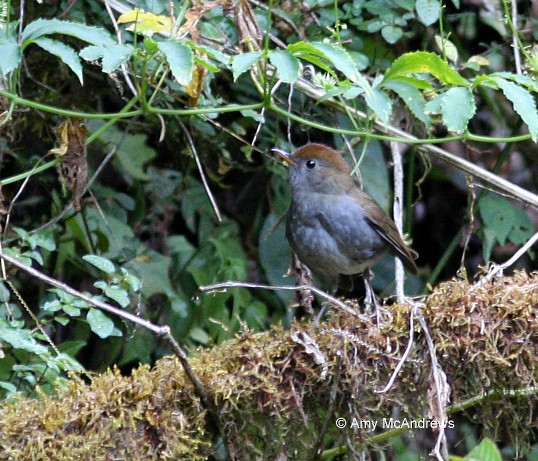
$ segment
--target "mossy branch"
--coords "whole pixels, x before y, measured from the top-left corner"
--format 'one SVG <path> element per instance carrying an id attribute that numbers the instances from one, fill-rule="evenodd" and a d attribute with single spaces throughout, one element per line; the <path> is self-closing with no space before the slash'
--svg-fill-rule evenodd
<path id="1" fill-rule="evenodd" d="M 263 333 L 246 332 L 212 349 L 198 349 L 188 361 L 220 415 L 228 443 L 238 459 L 276 459 L 278 455 L 294 459 L 310 459 L 320 431 L 325 431 L 320 458 L 374 446 L 403 431 L 401 427 L 372 429 L 352 426 L 353 421 L 383 422 L 393 418 L 395 409 L 399 410 L 399 418 L 414 421 L 430 420 L 433 382 L 430 353 L 421 322 L 414 323 L 414 346 L 389 392 L 381 393 L 408 344 L 410 303 L 396 303 L 387 307 L 386 320 L 378 329 L 370 315 L 362 314 L 358 304 L 348 300 L 346 304 L 359 313 L 353 316 L 343 310 L 333 311 L 324 322 L 295 322 L 289 330 L 278 327 Z M 151 368 L 145 365 L 124 377 L 116 370 L 94 376 L 88 385 L 74 378 L 66 389 L 58 389 L 55 395 L 42 395 L 42 399 L 18 398 L 0 408 L 0 436 L 4 443 L 0 459 L 55 459 L 59 460 L 152 459 L 204 460 L 210 457 L 213 443 L 218 436 L 207 419 L 207 413 L 177 357 L 164 357 Z M 497 278 L 485 284 L 472 284 L 464 280 L 455 280 L 441 284 L 423 300 L 422 315 L 449 386 L 451 403 L 446 409 L 449 416 L 465 410 L 486 427 L 510 427 L 508 433 L 522 441 L 528 434 L 527 418 L 537 400 L 538 357 L 538 275 L 519 272 L 511 277 Z M 337 428 L 336 418 L 345 418 L 346 428 Z"/>

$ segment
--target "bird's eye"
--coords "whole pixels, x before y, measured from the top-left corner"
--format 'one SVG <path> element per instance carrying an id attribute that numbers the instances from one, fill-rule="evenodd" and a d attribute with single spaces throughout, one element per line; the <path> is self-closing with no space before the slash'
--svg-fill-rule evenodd
<path id="1" fill-rule="evenodd" d="M 314 160 L 307 160 L 305 164 L 308 169 L 313 169 L 316 165 L 316 161 Z"/>

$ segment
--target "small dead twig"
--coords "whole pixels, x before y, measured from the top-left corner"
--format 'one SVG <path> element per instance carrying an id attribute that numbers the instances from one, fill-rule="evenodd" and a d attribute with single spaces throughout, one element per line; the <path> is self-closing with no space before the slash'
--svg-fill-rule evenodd
<path id="1" fill-rule="evenodd" d="M 401 369 L 406 362 L 411 352 L 412 348 L 414 344 L 414 320 L 416 315 L 417 317 L 418 312 L 421 307 L 418 303 L 415 303 L 410 313 L 409 326 L 409 340 L 403 355 L 394 370 L 388 382 L 385 387 L 381 390 L 376 392 L 381 393 L 388 392 L 392 387 Z"/>
<path id="2" fill-rule="evenodd" d="M 447 382 L 446 376 L 437 360 L 435 347 L 425 320 L 423 316 L 419 314 L 418 319 L 424 333 L 428 347 L 432 367 L 431 371 L 434 382 L 434 389 L 432 390 L 435 395 L 435 405 L 430 401 L 432 416 L 437 420 L 438 433 L 436 443 L 432 453 L 439 461 L 448 461 L 447 440 L 446 442 L 445 430 L 447 423 L 447 406 L 450 389 Z"/>
<path id="3" fill-rule="evenodd" d="M 304 290 L 310 290 L 321 297 L 326 300 L 334 306 L 355 317 L 359 317 L 357 312 L 356 312 L 343 302 L 338 299 L 319 289 L 314 286 L 309 285 L 291 286 L 286 285 L 282 286 L 275 286 L 253 283 L 237 281 L 228 281 L 209 285 L 200 286 L 199 289 L 202 292 L 224 291 L 231 288 L 250 288 L 265 289 L 274 291 L 283 290 L 293 291 Z"/>
<path id="4" fill-rule="evenodd" d="M 508 260 L 501 264 L 495 264 L 485 277 L 484 276 L 481 280 L 477 282 L 476 286 L 481 286 L 492 281 L 497 274 L 502 273 L 502 271 L 512 265 L 538 241 L 538 231 L 511 257 Z"/>
<path id="5" fill-rule="evenodd" d="M 179 124 L 183 130 L 189 144 L 190 149 L 195 160 L 204 188 L 215 213 L 217 219 L 220 223 L 222 219 L 217 203 L 211 191 L 205 174 L 203 168 L 203 166 L 199 158 L 195 144 L 193 139 L 189 131 L 185 125 L 179 120 Z"/>

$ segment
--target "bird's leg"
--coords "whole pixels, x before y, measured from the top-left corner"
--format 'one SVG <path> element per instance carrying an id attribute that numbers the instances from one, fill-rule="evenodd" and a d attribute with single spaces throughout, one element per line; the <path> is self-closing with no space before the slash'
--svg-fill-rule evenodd
<path id="1" fill-rule="evenodd" d="M 381 305 L 373 289 L 372 283 L 373 273 L 368 269 L 366 269 L 363 274 L 364 283 L 366 292 L 365 297 L 365 305 L 369 306 L 373 306 L 375 308 L 376 320 L 378 327 L 381 322 Z"/>

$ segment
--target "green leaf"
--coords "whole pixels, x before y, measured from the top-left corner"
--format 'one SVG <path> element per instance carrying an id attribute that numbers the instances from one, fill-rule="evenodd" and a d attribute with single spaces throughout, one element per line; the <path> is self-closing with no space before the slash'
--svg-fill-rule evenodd
<path id="1" fill-rule="evenodd" d="M 103 339 L 111 336 L 114 330 L 114 322 L 106 315 L 101 311 L 99 309 L 91 308 L 88 312 L 86 319 L 92 331 L 93 332 Z"/>
<path id="2" fill-rule="evenodd" d="M 376 114 L 380 121 L 385 124 L 389 123 L 392 112 L 392 103 L 390 99 L 387 94 L 380 90 L 376 88 L 370 91 L 365 93 L 364 97 L 367 104 L 370 109 Z"/>
<path id="3" fill-rule="evenodd" d="M 0 59 L 0 73 L 4 76 L 18 67 L 22 59 L 21 47 L 16 42 L 7 41 L 1 38 L 0 43 L 0 55 L 3 59 Z"/>
<path id="4" fill-rule="evenodd" d="M 421 121 L 427 126 L 431 125 L 431 120 L 425 111 L 425 101 L 421 92 L 413 85 L 404 81 L 394 80 L 383 84 L 383 87 L 394 91 L 402 100 L 417 119 Z"/>
<path id="5" fill-rule="evenodd" d="M 436 22 L 439 19 L 441 8 L 440 4 L 438 0 L 417 0 L 415 6 L 416 11 L 419 19 L 425 26 L 429 26 Z"/>
<path id="6" fill-rule="evenodd" d="M 359 74 L 355 63 L 347 51 L 340 46 L 338 46 L 321 42 L 313 42 L 311 45 L 336 67 L 335 68 L 341 72 L 351 81 L 355 83 L 361 83 L 358 78 Z"/>
<path id="7" fill-rule="evenodd" d="M 278 77 L 285 83 L 294 83 L 298 79 L 300 67 L 298 59 L 286 50 L 277 49 L 269 51 L 269 59 L 271 63 L 277 70 Z"/>
<path id="8" fill-rule="evenodd" d="M 263 54 L 259 51 L 244 53 L 235 56 L 232 61 L 232 68 L 233 78 L 235 82 L 243 73 L 249 70 L 251 66 L 262 58 Z"/>
<path id="9" fill-rule="evenodd" d="M 506 98 L 510 100 L 515 110 L 527 126 L 533 141 L 536 142 L 538 138 L 538 114 L 534 98 L 529 91 L 513 82 L 502 79 L 497 79 L 497 83 L 499 87 L 503 92 Z"/>
<path id="10" fill-rule="evenodd" d="M 389 44 L 393 44 L 397 42 L 403 35 L 403 30 L 399 27 L 394 26 L 390 25 L 386 25 L 388 26 L 383 27 L 381 31 L 382 36 Z"/>
<path id="11" fill-rule="evenodd" d="M 48 353 L 48 348 L 38 343 L 29 330 L 14 328 L 7 326 L 0 326 L 0 343 L 6 343 L 15 349 L 19 349 L 28 352 L 39 355 L 44 355 Z"/>
<path id="12" fill-rule="evenodd" d="M 478 207 L 483 225 L 484 241 L 484 246 L 483 251 L 485 261 L 489 260 L 491 249 L 495 241 L 502 245 L 508 240 L 515 244 L 521 244 L 528 240 L 534 233 L 534 225 L 525 212 L 521 209 L 514 206 L 511 202 L 504 198 L 493 194 L 489 194 L 482 197 L 478 203 Z"/>
<path id="13" fill-rule="evenodd" d="M 443 60 L 436 54 L 429 52 L 418 51 L 409 53 L 403 55 L 393 62 L 392 66 L 385 72 L 384 83 L 410 74 L 423 73 L 429 73 L 438 79 L 442 83 L 463 86 L 469 86 L 469 83 L 459 73 L 454 70 Z"/>
<path id="14" fill-rule="evenodd" d="M 87 61 L 97 61 L 103 58 L 104 52 L 104 47 L 100 46 L 90 45 L 81 50 L 79 53 L 79 56 Z"/>
<path id="15" fill-rule="evenodd" d="M 459 56 L 458 50 L 456 46 L 455 46 L 453 42 L 439 35 L 435 35 L 435 41 L 437 46 L 441 51 L 448 59 L 454 63 L 457 63 Z"/>
<path id="16" fill-rule="evenodd" d="M 104 291 L 104 294 L 111 299 L 115 301 L 122 307 L 126 307 L 130 304 L 130 300 L 128 294 L 126 290 L 117 285 L 107 285 Z"/>
<path id="17" fill-rule="evenodd" d="M 505 79 L 513 81 L 518 84 L 525 87 L 534 92 L 538 92 L 538 82 L 526 75 L 509 73 L 510 72 L 497 72 L 489 76 L 495 78 L 500 77 Z"/>
<path id="18" fill-rule="evenodd" d="M 32 249 L 39 247 L 49 251 L 54 251 L 56 248 L 56 243 L 54 239 L 53 234 L 45 231 L 46 232 L 41 232 L 34 234 L 28 235 L 26 239 L 30 245 Z"/>
<path id="19" fill-rule="evenodd" d="M 103 55 L 102 63 L 104 72 L 109 73 L 113 72 L 131 57 L 135 50 L 133 46 L 121 44 L 119 44 L 109 47 L 105 47 L 105 51 Z"/>
<path id="20" fill-rule="evenodd" d="M 135 50 L 132 45 L 116 44 L 111 46 L 98 46 L 90 45 L 79 52 L 79 56 L 88 61 L 97 61 L 102 59 L 102 64 L 103 72 L 110 73 L 114 71 L 131 57 Z"/>
<path id="21" fill-rule="evenodd" d="M 523 244 L 533 236 L 535 230 L 535 226 L 525 211 L 519 208 L 513 208 L 514 215 L 513 226 L 508 236 L 509 241 L 515 244 Z"/>
<path id="22" fill-rule="evenodd" d="M 146 145 L 147 136 L 143 134 L 137 133 L 139 134 L 127 135 L 121 143 L 116 156 L 117 161 L 125 172 L 129 174 L 135 179 L 146 181 L 149 179 L 145 171 L 145 165 L 156 156 L 155 150 Z"/>
<path id="23" fill-rule="evenodd" d="M 194 64 L 194 59 L 192 50 L 184 44 L 176 40 L 165 40 L 157 43 L 159 49 L 164 55 L 170 67 L 173 77 L 182 85 L 188 85 L 192 79 Z"/>
<path id="24" fill-rule="evenodd" d="M 108 274 L 115 273 L 115 265 L 109 260 L 105 258 L 95 255 L 86 255 L 82 257 L 86 262 L 91 264 L 100 270 Z"/>
<path id="25" fill-rule="evenodd" d="M 502 461 L 502 457 L 500 452 L 496 445 L 491 439 L 485 438 L 465 457 L 465 461 Z"/>
<path id="26" fill-rule="evenodd" d="M 211 339 L 209 335 L 208 335 L 206 331 L 199 327 L 195 327 L 190 330 L 189 335 L 190 339 L 200 344 L 205 345 L 209 345 Z"/>
<path id="27" fill-rule="evenodd" d="M 78 78 L 82 86 L 83 83 L 82 66 L 77 54 L 72 48 L 58 41 L 43 37 L 34 40 L 35 45 L 36 44 L 46 51 L 58 57 L 73 71 Z"/>
<path id="28" fill-rule="evenodd" d="M 444 122 L 448 130 L 457 133 L 461 133 L 466 130 L 469 121 L 477 111 L 472 92 L 467 87 L 452 87 L 442 96 L 441 103 L 441 111 Z"/>
<path id="29" fill-rule="evenodd" d="M 513 206 L 505 199 L 493 194 L 488 194 L 483 196 L 478 203 L 480 213 L 484 226 L 494 231 L 495 238 L 502 245 L 504 244 L 509 233 L 512 228 L 513 216 Z"/>
<path id="30" fill-rule="evenodd" d="M 45 35 L 58 34 L 62 34 L 76 37 L 88 43 L 99 46 L 109 45 L 113 45 L 115 42 L 110 35 L 105 29 L 85 25 L 85 24 L 55 19 L 38 19 L 25 26 L 21 37 L 21 41 L 25 47 L 29 42 Z"/>
<path id="31" fill-rule="evenodd" d="M 370 195 L 383 210 L 388 211 L 391 205 L 391 188 L 389 175 L 383 153 L 383 147 L 380 141 L 374 140 L 370 140 L 367 144 L 361 143 L 354 147 L 356 157 L 361 157 L 360 170 L 360 176 L 362 177 L 364 190 Z"/>
<path id="32" fill-rule="evenodd" d="M 335 69 L 341 72 L 351 81 L 358 84 L 363 85 L 368 82 L 364 78 L 360 76 L 357 66 L 349 53 L 343 47 L 321 42 L 305 42 L 301 41 L 288 46 L 288 51 L 294 55 L 309 62 L 334 75 Z"/>
<path id="33" fill-rule="evenodd" d="M 266 218 L 260 233 L 258 245 L 260 262 L 266 277 L 272 285 L 293 285 L 293 279 L 283 277 L 287 273 L 291 260 L 291 249 L 286 240 L 284 221 L 280 220 L 274 215 L 270 213 Z M 291 294 L 286 291 L 278 291 L 277 295 L 287 303 L 291 298 Z"/>

